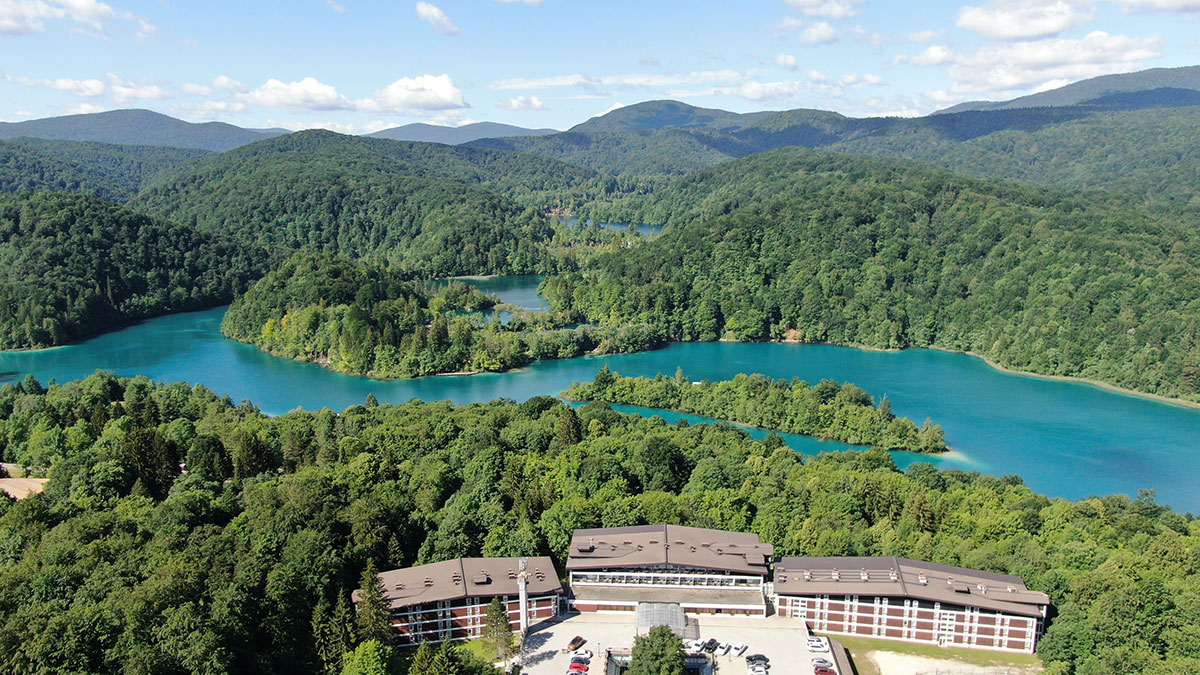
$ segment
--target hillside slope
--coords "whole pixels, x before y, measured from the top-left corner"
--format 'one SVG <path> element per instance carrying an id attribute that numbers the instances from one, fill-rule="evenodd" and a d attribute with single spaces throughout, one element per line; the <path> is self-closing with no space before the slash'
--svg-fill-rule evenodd
<path id="1" fill-rule="evenodd" d="M 558 312 L 575 312 L 579 318 L 655 322 L 678 340 L 785 338 L 886 348 L 933 346 L 981 353 L 1008 366 L 1043 374 L 1085 377 L 1164 396 L 1200 399 L 1200 243 L 1193 225 L 1129 206 L 1124 200 L 975 180 L 903 162 L 800 149 L 788 149 L 759 154 L 689 176 L 663 191 L 598 216 L 620 221 L 670 224 L 663 236 L 622 254 L 600 256 L 584 274 L 547 282 L 544 294 Z"/>
<path id="2" fill-rule="evenodd" d="M 233 243 L 224 237 L 199 233 L 187 227 L 165 223 L 88 196 L 42 193 L 0 197 L 0 308 L 0 349 L 55 346 L 112 328 L 130 320 L 172 312 L 198 309 L 225 303 L 265 271 L 262 249 Z"/>

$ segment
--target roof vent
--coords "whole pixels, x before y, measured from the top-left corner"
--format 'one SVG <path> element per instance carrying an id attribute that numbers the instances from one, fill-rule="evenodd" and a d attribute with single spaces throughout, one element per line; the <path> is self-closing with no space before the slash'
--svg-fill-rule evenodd
<path id="1" fill-rule="evenodd" d="M 490 576 L 485 572 L 483 572 L 472 577 L 472 583 L 477 585 L 481 585 L 490 584 L 491 580 Z"/>
<path id="2" fill-rule="evenodd" d="M 427 576 L 426 578 L 425 576 L 424 583 L 425 587 L 430 587 L 434 586 L 432 578 Z"/>
<path id="3" fill-rule="evenodd" d="M 890 581 L 894 582 L 898 580 L 898 576 L 897 572 L 894 568 L 889 570 L 889 577 Z"/>
<path id="4" fill-rule="evenodd" d="M 833 582 L 834 581 L 840 581 L 840 575 L 839 570 L 835 569 L 833 569 L 831 574 Z"/>
<path id="5" fill-rule="evenodd" d="M 674 543 L 677 545 L 683 545 L 686 543 L 682 540 L 676 540 Z"/>
<path id="6" fill-rule="evenodd" d="M 399 582 L 394 585 L 395 590 L 403 590 L 405 587 L 404 583 L 400 582 Z"/>
<path id="7" fill-rule="evenodd" d="M 787 581 L 787 575 L 785 574 L 779 574 L 778 577 L 778 581 L 782 583 Z"/>
<path id="8" fill-rule="evenodd" d="M 918 573 L 917 580 L 918 584 L 923 585 L 927 585 L 928 581 L 927 576 L 923 573 Z"/>
<path id="9" fill-rule="evenodd" d="M 690 552 L 695 553 L 697 549 L 695 546 L 691 546 L 690 548 Z"/>
<path id="10" fill-rule="evenodd" d="M 707 548 L 711 547 L 712 544 L 707 542 L 703 542 L 705 543 L 701 543 L 701 546 Z"/>
<path id="11" fill-rule="evenodd" d="M 595 547 L 590 543 L 585 544 L 581 543 L 576 546 L 577 552 L 584 553 L 588 553 L 593 552 Z"/>
<path id="12" fill-rule="evenodd" d="M 545 581 L 546 577 L 545 573 L 539 568 L 535 568 L 534 575 L 539 581 Z"/>
<path id="13" fill-rule="evenodd" d="M 810 571 L 808 570 L 804 570 L 803 573 L 804 581 L 810 581 L 812 580 L 812 576 Z"/>
<path id="14" fill-rule="evenodd" d="M 654 539 L 651 539 L 647 542 L 650 544 L 658 544 L 659 542 L 659 541 Z"/>
<path id="15" fill-rule="evenodd" d="M 634 541 L 630 540 L 624 540 L 623 543 L 623 545 L 632 545 Z"/>
<path id="16" fill-rule="evenodd" d="M 641 551 L 645 548 L 643 546 L 642 544 L 638 544 L 636 547 L 636 550 Z"/>
<path id="17" fill-rule="evenodd" d="M 517 574 L 510 567 L 507 571 L 507 577 L 510 579 L 515 579 L 517 578 Z"/>
<path id="18" fill-rule="evenodd" d="M 860 571 L 860 577 L 861 581 L 865 581 L 864 582 L 869 580 L 869 575 L 867 571 L 868 570 L 862 569 Z"/>
<path id="19" fill-rule="evenodd" d="M 1016 589 L 1012 586 L 1011 585 L 1007 587 L 1007 591 L 1010 593 L 1015 593 L 1016 591 Z"/>

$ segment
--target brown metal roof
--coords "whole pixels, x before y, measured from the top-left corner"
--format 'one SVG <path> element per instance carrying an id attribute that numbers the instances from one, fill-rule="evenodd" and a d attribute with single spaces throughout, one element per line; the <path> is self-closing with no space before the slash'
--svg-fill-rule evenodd
<path id="1" fill-rule="evenodd" d="M 683 568 L 708 570 L 764 576 L 768 575 L 768 562 L 774 554 L 773 546 L 760 541 L 758 535 L 673 525 L 648 525 L 640 526 L 575 530 L 570 543 L 567 570 L 584 570 L 672 565 Z"/>
<path id="2" fill-rule="evenodd" d="M 894 557 L 784 557 L 775 567 L 774 586 L 776 594 L 799 596 L 824 595 L 847 595 L 900 597 L 974 607 L 1024 616 L 1044 616 L 1050 598 L 1044 593 L 1029 590 L 1020 577 Z"/>
<path id="3" fill-rule="evenodd" d="M 383 572 L 378 575 L 384 587 L 385 597 L 393 609 L 432 602 L 474 597 L 489 597 L 499 595 L 516 596 L 519 592 L 517 581 L 519 570 L 519 557 L 505 558 L 463 558 Z M 552 562 L 549 557 L 529 557 L 528 562 L 528 592 L 530 596 L 562 593 L 562 587 Z M 351 598 L 358 603 L 360 593 L 356 589 Z"/>

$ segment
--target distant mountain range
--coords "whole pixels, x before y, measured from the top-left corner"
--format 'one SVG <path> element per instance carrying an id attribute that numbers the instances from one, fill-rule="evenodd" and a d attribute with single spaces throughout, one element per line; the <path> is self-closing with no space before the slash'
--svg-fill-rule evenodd
<path id="1" fill-rule="evenodd" d="M 410 124 L 387 129 L 366 135 L 370 137 L 404 141 L 434 142 L 450 145 L 456 145 L 487 138 L 555 135 L 559 130 L 545 128 L 541 129 L 532 129 L 492 122 L 479 122 L 456 127 L 449 127 L 418 123 Z"/>
<path id="2" fill-rule="evenodd" d="M 191 123 L 148 110 L 130 109 L 49 118 L 10 123 L 0 123 L 0 138 L 26 137 L 59 140 L 87 141 L 127 145 L 146 145 L 217 151 L 224 151 L 247 144 L 284 134 L 285 130 L 251 130 L 220 122 Z"/>
<path id="3" fill-rule="evenodd" d="M 1145 100 L 1158 100 L 1161 105 L 1170 97 L 1175 101 L 1166 105 L 1194 105 L 1200 88 L 1200 65 L 1175 68 L 1158 68 L 1123 74 L 1107 75 L 1080 81 L 1051 90 L 1000 102 L 981 101 L 965 102 L 939 111 L 933 114 L 943 114 L 977 110 L 1004 110 L 1022 108 L 1070 106 L 1099 102 L 1102 106 L 1117 101 L 1131 102 L 1144 98 L 1136 95 L 1146 93 Z"/>

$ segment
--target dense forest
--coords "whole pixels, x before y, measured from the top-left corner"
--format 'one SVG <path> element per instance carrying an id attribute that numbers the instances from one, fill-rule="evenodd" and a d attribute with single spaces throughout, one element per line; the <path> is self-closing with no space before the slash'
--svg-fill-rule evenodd
<path id="1" fill-rule="evenodd" d="M 642 351 L 663 345 L 663 332 L 642 324 L 565 328 L 553 315 L 530 313 L 511 308 L 520 315 L 506 323 L 470 312 L 492 307 L 494 301 L 461 281 L 438 288 L 404 281 L 403 275 L 378 263 L 325 254 L 301 252 L 292 256 L 233 302 L 222 323 L 222 332 L 228 337 L 250 343 L 278 356 L 317 362 L 337 371 L 383 378 L 402 378 L 443 373 L 507 370 L 536 360 L 575 357 L 594 350 L 603 353 Z M 597 229 L 558 227 L 564 236 L 586 237 L 590 233 L 602 234 L 612 241 L 622 241 L 630 235 Z"/>
<path id="2" fill-rule="evenodd" d="M 351 137 L 315 130 L 261 142 L 215 157 L 194 170 L 160 178 L 133 202 L 134 207 L 169 220 L 228 235 L 238 241 L 288 250 L 305 249 L 384 258 L 410 275 L 428 278 L 464 274 L 514 274 L 556 271 L 543 246 L 552 234 L 540 212 L 487 188 L 491 187 L 522 194 L 522 184 L 569 199 L 572 184 L 593 180 L 588 172 L 576 169 L 564 172 L 560 163 L 493 151 Z M 527 187 L 523 196 L 537 202 Z"/>
<path id="3" fill-rule="evenodd" d="M 919 430 L 910 419 L 895 416 L 886 398 L 877 405 L 869 394 L 851 383 L 840 384 L 828 378 L 813 386 L 801 380 L 777 380 L 758 374 L 739 374 L 733 380 L 691 382 L 680 369 L 673 377 L 626 377 L 610 372 L 607 366 L 589 383 L 576 382 L 562 395 L 572 401 L 598 401 L 680 411 L 776 431 L 800 434 L 889 450 L 933 453 L 947 451 L 943 429 L 927 419 Z"/>
<path id="4" fill-rule="evenodd" d="M 56 346 L 136 319 L 212 306 L 227 302 L 264 272 L 265 261 L 261 249 L 237 244 L 221 236 L 196 232 L 192 228 L 164 223 L 104 201 L 81 195 L 42 193 L 0 197 L 0 332 L 0 349 Z"/>
<path id="5" fill-rule="evenodd" d="M 50 469 L 46 493 L 15 503 L 0 497 L 0 664 L 6 672 L 337 673 L 359 638 L 348 601 L 369 562 L 382 569 L 465 556 L 550 554 L 562 563 L 572 528 L 664 523 L 753 531 L 784 555 L 897 555 L 1021 575 L 1031 587 L 1049 593 L 1057 611 L 1038 650 L 1052 673 L 1182 673 L 1200 669 L 1200 525 L 1143 495 L 1098 497 L 1072 502 L 1035 495 L 1015 476 L 1000 478 L 916 464 L 901 473 L 884 451 L 833 453 L 803 459 L 772 436 L 759 443 L 731 425 L 690 425 L 616 413 L 600 402 L 574 410 L 549 397 L 458 406 L 444 402 L 354 406 L 339 414 L 326 410 L 271 417 L 187 383 L 162 385 L 100 373 L 81 381 L 44 387 L 32 379 L 0 389 L 0 450 L 5 461 Z"/>
<path id="6" fill-rule="evenodd" d="M 82 193 L 121 203 L 131 200 L 151 178 L 160 172 L 195 162 L 209 154 L 203 151 L 147 146 L 127 146 L 75 141 L 63 141 L 20 138 L 0 141 L 0 192 L 14 193 L 45 191 Z"/>
<path id="7" fill-rule="evenodd" d="M 583 320 L 643 322 L 661 327 L 673 340 L 792 339 L 887 348 L 934 346 L 979 353 L 1011 367 L 1043 374 L 1085 377 L 1161 395 L 1200 401 L 1200 275 L 1194 263 L 1200 255 L 1195 229 L 1187 223 L 1132 206 L 1119 198 L 973 180 L 901 162 L 802 149 L 766 152 L 692 175 L 651 196 L 618 204 L 606 212 L 613 220 L 669 224 L 666 234 L 624 252 L 600 256 L 582 273 L 548 279 L 541 289 L 555 311 Z"/>

